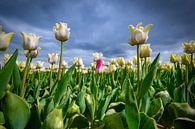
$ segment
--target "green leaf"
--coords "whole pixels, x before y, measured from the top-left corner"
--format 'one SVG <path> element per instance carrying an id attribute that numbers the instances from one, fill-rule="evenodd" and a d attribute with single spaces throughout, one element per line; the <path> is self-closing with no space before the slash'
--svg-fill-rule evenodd
<path id="1" fill-rule="evenodd" d="M 85 98 L 86 92 L 86 87 L 83 86 L 83 87 L 79 93 L 76 101 L 77 105 L 79 105 L 79 106 L 81 113 L 84 113 L 86 108 Z"/>
<path id="2" fill-rule="evenodd" d="M 13 91 L 17 94 L 19 94 L 20 84 L 21 86 L 21 80 L 20 76 L 19 69 L 16 63 L 15 64 L 13 71 L 13 81 L 14 87 Z"/>
<path id="3" fill-rule="evenodd" d="M 158 115 L 161 115 L 159 116 L 160 118 L 164 110 L 163 104 L 161 98 L 157 98 L 157 99 L 152 100 L 150 104 L 149 110 L 147 111 L 147 115 L 154 118 Z M 157 119 L 159 119 L 158 117 Z"/>
<path id="4" fill-rule="evenodd" d="M 83 128 L 88 128 L 89 127 L 89 123 L 86 117 L 82 115 L 76 114 L 73 116 L 72 116 L 69 122 L 69 124 L 68 128 L 80 128 L 78 129 Z"/>
<path id="5" fill-rule="evenodd" d="M 7 86 L 10 80 L 10 78 L 12 74 L 13 70 L 15 66 L 15 64 L 18 54 L 18 50 L 16 49 L 14 53 L 7 63 L 5 65 L 1 71 L 0 72 L 0 83 L 1 81 L 0 86 L 0 99 L 2 99 L 4 97 Z"/>
<path id="6" fill-rule="evenodd" d="M 185 94 L 185 86 L 183 83 L 182 85 L 174 89 L 174 102 L 185 102 L 186 99 Z"/>
<path id="7" fill-rule="evenodd" d="M 4 98 L 3 105 L 4 103 L 3 112 L 5 117 L 6 123 L 8 123 L 10 127 L 10 128 L 15 129 L 24 129 L 28 122 L 30 118 L 30 109 L 27 103 L 20 97 L 8 91 L 5 96 Z"/>
<path id="8" fill-rule="evenodd" d="M 86 101 L 88 111 L 89 110 L 91 117 L 92 120 L 96 119 L 95 118 L 96 105 L 94 96 L 91 94 L 92 95 L 87 94 L 85 99 Z"/>
<path id="9" fill-rule="evenodd" d="M 138 129 L 158 129 L 157 126 L 156 121 L 152 118 L 151 118 L 144 113 L 140 113 L 141 122 L 140 123 L 140 128 Z"/>
<path id="10" fill-rule="evenodd" d="M 71 65 L 71 67 L 61 79 L 59 82 L 59 84 L 55 92 L 54 100 L 55 104 L 55 106 L 58 106 L 59 105 L 61 100 L 65 93 L 68 85 L 70 82 L 71 77 L 73 72 L 74 72 L 75 66 L 74 64 L 72 67 Z"/>
<path id="11" fill-rule="evenodd" d="M 187 118 L 178 118 L 174 120 L 174 129 L 195 129 L 195 120 L 194 120 Z"/>
<path id="12" fill-rule="evenodd" d="M 5 123 L 5 120 L 3 112 L 0 111 L 0 125 Z"/>
<path id="13" fill-rule="evenodd" d="M 126 103 L 125 107 L 126 119 L 129 129 L 139 129 L 140 121 L 140 116 L 137 104 L 136 98 L 134 94 L 133 89 L 129 80 L 127 80 L 128 82 L 126 88 Z"/>
<path id="14" fill-rule="evenodd" d="M 160 52 L 156 57 L 154 61 L 152 63 L 148 73 L 144 79 L 142 83 L 140 88 L 139 88 L 137 96 L 139 101 L 141 98 L 142 100 L 142 98 L 148 91 L 150 87 L 151 86 L 156 74 L 158 61 L 160 56 Z"/>
<path id="15" fill-rule="evenodd" d="M 105 126 L 104 124 L 104 129 L 124 129 L 123 122 L 122 123 L 121 113 L 113 113 L 115 114 L 107 115 L 105 116 L 104 120 Z"/>

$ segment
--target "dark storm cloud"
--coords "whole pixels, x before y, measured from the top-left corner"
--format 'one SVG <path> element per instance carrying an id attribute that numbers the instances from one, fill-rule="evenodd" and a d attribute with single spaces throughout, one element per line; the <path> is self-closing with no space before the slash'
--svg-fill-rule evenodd
<path id="1" fill-rule="evenodd" d="M 127 58 L 131 58 L 135 53 L 135 47 L 129 46 L 127 43 L 129 35 L 128 25 L 131 24 L 135 25 L 139 22 L 143 22 L 143 25 L 150 23 L 154 25 L 149 34 L 149 38 L 148 43 L 150 43 L 153 50 L 152 56 L 155 56 L 160 50 L 162 57 L 161 59 L 168 60 L 169 54 L 173 52 L 178 53 L 182 53 L 181 42 L 184 41 L 188 41 L 195 38 L 195 30 L 193 29 L 195 25 L 195 15 L 194 11 L 195 1 L 191 0 L 113 0 L 1 0 L 0 3 L 1 6 L 0 11 L 0 23 L 4 25 L 5 31 L 12 31 L 16 32 L 13 42 L 8 50 L 10 52 L 17 48 L 21 49 L 19 59 L 24 59 L 21 44 L 22 40 L 19 34 L 22 31 L 43 36 L 40 43 L 42 50 L 38 59 L 47 61 L 47 52 L 59 52 L 60 44 L 55 39 L 52 30 L 54 24 L 59 21 L 63 21 L 67 22 L 71 29 L 71 38 L 65 45 L 65 49 L 64 58 L 70 61 L 72 57 L 79 56 L 83 57 L 86 64 L 92 61 L 91 54 L 96 51 L 103 52 L 105 58 L 121 56 Z"/>

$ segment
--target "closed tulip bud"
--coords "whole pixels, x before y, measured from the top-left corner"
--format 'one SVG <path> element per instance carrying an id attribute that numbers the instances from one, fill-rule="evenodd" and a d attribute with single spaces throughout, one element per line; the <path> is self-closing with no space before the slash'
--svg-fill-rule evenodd
<path id="1" fill-rule="evenodd" d="M 73 60 L 73 64 L 76 64 L 77 67 L 85 66 L 83 64 L 83 62 L 82 58 L 78 57 L 75 57 Z"/>
<path id="2" fill-rule="evenodd" d="M 189 54 L 194 53 L 195 53 L 195 41 L 191 40 L 189 43 L 183 42 L 182 45 L 184 49 L 184 52 Z"/>
<path id="3" fill-rule="evenodd" d="M 165 62 L 164 65 L 164 70 L 167 70 L 168 71 L 172 69 L 173 67 L 173 65 L 169 62 Z"/>
<path id="4" fill-rule="evenodd" d="M 146 60 L 146 64 L 149 65 L 152 63 L 151 58 L 149 56 Z"/>
<path id="5" fill-rule="evenodd" d="M 128 65 L 132 65 L 132 61 L 130 60 L 125 60 L 125 64 Z"/>
<path id="6" fill-rule="evenodd" d="M 102 58 L 103 54 L 101 52 L 97 53 L 99 52 L 95 52 L 94 54 L 93 52 L 93 59 L 95 62 L 99 59 Z"/>
<path id="7" fill-rule="evenodd" d="M 50 53 L 52 54 L 48 54 L 48 62 L 51 64 L 56 64 L 58 59 L 58 54 L 56 53 Z"/>
<path id="8" fill-rule="evenodd" d="M 180 61 L 180 58 L 178 54 L 171 54 L 170 57 L 170 61 L 173 63 L 175 63 Z"/>
<path id="9" fill-rule="evenodd" d="M 12 54 L 4 54 L 4 59 L 3 57 L 4 63 L 5 65 L 10 58 L 11 58 Z"/>
<path id="10" fill-rule="evenodd" d="M 26 64 L 25 61 L 17 61 L 17 66 L 18 64 L 19 69 L 23 70 L 24 69 Z"/>
<path id="11" fill-rule="evenodd" d="M 36 63 L 36 67 L 37 69 L 41 69 L 44 68 L 44 62 L 40 61 L 37 61 Z"/>
<path id="12" fill-rule="evenodd" d="M 7 34 L 4 32 L 0 31 L 0 51 L 5 51 L 8 47 L 12 38 L 14 34 L 14 32 L 7 33 Z"/>
<path id="13" fill-rule="evenodd" d="M 103 60 L 101 58 L 97 60 L 96 67 L 96 72 L 101 73 L 103 70 Z"/>
<path id="14" fill-rule="evenodd" d="M 123 57 L 119 57 L 118 59 L 117 57 L 117 64 L 121 67 L 125 66 L 125 61 Z"/>
<path id="15" fill-rule="evenodd" d="M 140 58 L 143 58 L 150 57 L 150 55 L 152 51 L 151 47 L 150 49 L 150 44 L 143 44 L 142 46 L 141 44 L 140 51 Z"/>
<path id="16" fill-rule="evenodd" d="M 67 62 L 63 60 L 62 63 L 62 67 L 66 69 L 68 68 L 68 63 Z"/>
<path id="17" fill-rule="evenodd" d="M 24 53 L 26 57 L 35 58 L 37 57 L 41 49 L 39 46 L 37 49 L 31 51 L 27 50 L 24 51 Z"/>
<path id="18" fill-rule="evenodd" d="M 110 61 L 110 65 L 113 64 L 113 65 L 117 65 L 117 60 L 115 58 L 111 58 Z"/>
<path id="19" fill-rule="evenodd" d="M 152 26 L 152 24 L 148 24 L 148 25 L 144 27 L 143 28 L 142 23 L 138 23 L 136 27 L 132 26 L 134 25 L 129 25 L 129 30 L 130 28 L 131 35 L 129 39 L 129 44 L 133 46 L 136 45 L 143 44 L 147 41 L 148 37 L 148 34 Z"/>
<path id="20" fill-rule="evenodd" d="M 133 65 L 127 65 L 125 66 L 127 71 L 129 71 L 133 69 L 132 66 Z"/>
<path id="21" fill-rule="evenodd" d="M 117 69 L 116 65 L 112 64 L 109 66 L 110 71 L 113 72 L 117 70 Z"/>
<path id="22" fill-rule="evenodd" d="M 22 45 L 24 50 L 31 50 L 29 51 L 37 49 L 38 45 L 39 40 L 40 42 L 41 37 L 40 36 L 36 36 L 36 35 L 31 33 L 27 34 L 25 32 L 21 32 L 21 33 L 23 40 L 23 44 Z"/>
<path id="23" fill-rule="evenodd" d="M 190 54 L 184 54 L 182 55 L 181 56 L 181 63 L 185 65 L 189 65 L 190 63 Z"/>
<path id="24" fill-rule="evenodd" d="M 60 41 L 63 42 L 68 40 L 70 36 L 70 28 L 68 28 L 67 23 L 61 22 L 57 23 L 56 23 L 53 28 L 53 30 L 55 34 L 55 38 Z"/>

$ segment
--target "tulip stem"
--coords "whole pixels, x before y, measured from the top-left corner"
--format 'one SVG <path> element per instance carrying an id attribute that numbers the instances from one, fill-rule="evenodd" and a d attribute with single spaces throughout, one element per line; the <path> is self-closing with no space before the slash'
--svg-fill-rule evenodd
<path id="1" fill-rule="evenodd" d="M 27 85 L 25 85 L 27 77 L 29 64 L 30 62 L 30 58 L 28 55 L 26 62 L 25 69 L 24 70 L 24 74 L 22 82 L 22 86 L 20 92 L 20 96 L 23 97 L 24 97 L 24 93 L 26 88 L 25 86 Z M 30 52 L 29 51 L 29 53 L 30 53 Z"/>
<path id="2" fill-rule="evenodd" d="M 145 77 L 147 73 L 147 57 L 144 58 L 145 62 L 144 60 L 145 66 L 144 64 L 145 69 L 144 73 L 145 71 Z"/>
<path id="3" fill-rule="evenodd" d="M 191 53 L 191 67 L 193 67 L 193 53 Z"/>
<path id="4" fill-rule="evenodd" d="M 62 62 L 62 58 L 64 47 L 64 42 L 61 42 L 61 46 L 60 59 L 58 73 L 58 81 L 56 82 L 59 82 L 61 77 L 61 70 Z"/>
<path id="5" fill-rule="evenodd" d="M 50 75 L 50 92 L 52 89 L 52 74 L 53 68 L 53 64 L 51 64 Z"/>
<path id="6" fill-rule="evenodd" d="M 139 90 L 140 88 L 140 63 L 139 59 L 140 53 L 139 45 L 137 45 L 137 86 Z"/>

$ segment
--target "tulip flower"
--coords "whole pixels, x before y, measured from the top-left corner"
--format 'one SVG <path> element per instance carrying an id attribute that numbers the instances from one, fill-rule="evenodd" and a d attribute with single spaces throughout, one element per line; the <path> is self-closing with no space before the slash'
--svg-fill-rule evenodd
<path id="1" fill-rule="evenodd" d="M 121 67 L 125 66 L 125 61 L 123 57 L 118 57 L 117 60 L 117 64 Z"/>
<path id="2" fill-rule="evenodd" d="M 117 69 L 116 65 L 112 64 L 109 66 L 109 70 L 112 72 L 116 71 Z"/>
<path id="3" fill-rule="evenodd" d="M 24 69 L 26 64 L 25 61 L 18 61 L 16 62 L 19 68 L 19 69 L 23 70 Z"/>
<path id="4" fill-rule="evenodd" d="M 93 59 L 95 62 L 101 58 L 102 58 L 103 54 L 101 52 L 97 53 L 99 52 L 95 52 L 94 54 L 93 52 Z"/>
<path id="5" fill-rule="evenodd" d="M 61 22 L 57 23 L 56 23 L 53 28 L 53 30 L 55 34 L 55 38 L 59 41 L 61 41 L 61 45 L 60 58 L 58 73 L 57 80 L 58 78 L 58 83 L 61 77 L 61 73 L 62 61 L 63 61 L 62 57 L 64 49 L 64 42 L 68 40 L 70 36 L 70 27 L 69 29 L 67 23 Z"/>
<path id="6" fill-rule="evenodd" d="M 151 47 L 150 49 L 150 44 L 144 44 L 140 46 L 140 58 L 143 58 L 150 57 L 150 55 L 152 51 Z"/>
<path id="7" fill-rule="evenodd" d="M 63 60 L 62 63 L 62 67 L 66 69 L 68 68 L 68 63 L 67 62 Z"/>
<path id="8" fill-rule="evenodd" d="M 134 25 L 129 25 L 129 28 L 131 33 L 131 37 L 129 39 L 129 44 L 132 46 L 137 45 L 137 60 L 138 58 L 137 63 L 137 87 L 140 88 L 140 64 L 139 60 L 140 52 L 139 45 L 143 44 L 147 41 L 148 37 L 148 34 L 152 26 L 152 24 L 149 24 L 144 27 L 143 28 L 142 23 L 138 23 L 136 27 L 132 26 Z"/>
<path id="9" fill-rule="evenodd" d="M 37 49 L 29 51 L 30 50 L 25 50 L 24 53 L 26 57 L 35 58 L 37 57 L 41 49 L 39 46 Z"/>
<path id="10" fill-rule="evenodd" d="M 110 64 L 117 65 L 117 60 L 115 58 L 111 58 L 110 60 Z"/>
<path id="11" fill-rule="evenodd" d="M 132 61 L 130 60 L 125 60 L 125 64 L 128 65 L 132 65 Z"/>
<path id="12" fill-rule="evenodd" d="M 5 51 L 8 47 L 12 38 L 14 34 L 14 32 L 10 32 L 6 34 L 5 32 L 0 31 L 0 51 Z"/>
<path id="13" fill-rule="evenodd" d="M 78 57 L 75 57 L 73 60 L 73 64 L 76 64 L 77 67 L 81 68 L 82 65 L 83 67 L 83 62 L 82 58 Z"/>
<path id="14" fill-rule="evenodd" d="M 60 23 L 56 23 L 53 28 L 53 30 L 55 34 L 55 38 L 60 41 L 63 42 L 67 41 L 69 39 L 70 35 L 70 28 L 68 28 L 67 23 L 59 22 Z"/>
<path id="15" fill-rule="evenodd" d="M 36 64 L 36 69 L 40 69 L 44 68 L 44 62 L 42 61 L 37 61 Z"/>
<path id="16" fill-rule="evenodd" d="M 190 54 L 191 54 L 191 66 L 193 66 L 193 53 L 195 53 L 195 41 L 191 40 L 189 43 L 183 42 L 182 45 L 184 49 L 184 52 Z"/>
<path id="17" fill-rule="evenodd" d="M 190 63 L 190 54 L 184 54 L 182 55 L 181 56 L 181 63 L 184 65 L 189 65 Z"/>
<path id="18" fill-rule="evenodd" d="M 171 54 L 170 56 L 170 60 L 172 63 L 176 63 L 180 61 L 180 58 L 178 54 Z"/>
<path id="19" fill-rule="evenodd" d="M 58 54 L 56 53 L 50 53 L 52 54 L 48 54 L 48 62 L 51 64 L 56 64 L 58 59 Z"/>
<path id="20" fill-rule="evenodd" d="M 101 73 L 103 69 L 103 60 L 101 58 L 97 60 L 96 67 L 96 71 L 99 73 Z"/>
<path id="21" fill-rule="evenodd" d="M 26 34 L 25 32 L 21 32 L 21 33 L 23 40 L 23 44 L 22 45 L 24 50 L 29 50 L 29 51 L 37 49 L 38 45 L 39 40 L 40 42 L 41 37 L 40 36 L 36 36 L 36 35 L 32 33 Z"/>
<path id="22" fill-rule="evenodd" d="M 143 28 L 142 23 L 138 23 L 136 27 L 132 26 L 134 25 L 129 25 L 129 28 L 131 33 L 131 37 L 129 39 L 129 44 L 133 46 L 136 45 L 144 44 L 147 40 L 148 38 L 148 34 L 152 26 L 152 24 L 148 24 L 148 25 L 144 27 Z"/>

